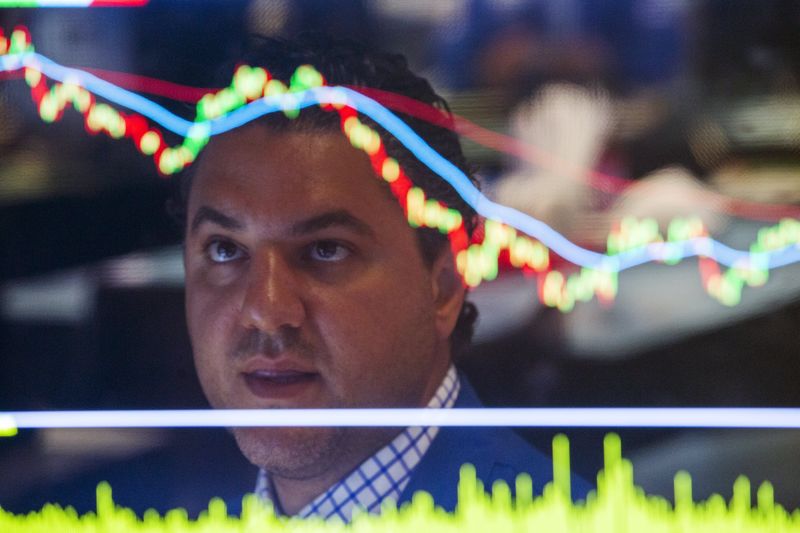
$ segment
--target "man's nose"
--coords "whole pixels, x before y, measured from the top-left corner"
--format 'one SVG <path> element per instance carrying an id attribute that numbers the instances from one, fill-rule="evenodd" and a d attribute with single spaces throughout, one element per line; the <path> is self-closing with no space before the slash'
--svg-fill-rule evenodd
<path id="1" fill-rule="evenodd" d="M 275 333 L 285 327 L 298 328 L 306 318 L 305 306 L 300 293 L 300 283 L 296 272 L 277 251 L 268 251 L 255 255 L 251 255 L 240 318 L 243 328 L 252 328 L 269 333 Z"/>

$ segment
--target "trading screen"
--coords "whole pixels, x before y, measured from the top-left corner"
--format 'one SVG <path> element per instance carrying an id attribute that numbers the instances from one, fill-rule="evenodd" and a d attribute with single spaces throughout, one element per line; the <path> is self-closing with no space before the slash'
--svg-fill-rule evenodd
<path id="1" fill-rule="evenodd" d="M 739 519 L 748 528 L 797 527 L 800 426 L 797 349 L 800 333 L 800 189 L 798 147 L 800 116 L 800 8 L 791 3 L 633 1 L 549 3 L 481 0 L 442 2 L 240 0 L 226 3 L 155 0 L 131 2 L 0 2 L 0 434 L 0 520 L 19 528 L 44 527 L 49 519 L 87 528 L 96 519 L 110 528 L 189 527 L 192 520 L 223 528 L 229 511 L 250 527 L 295 527 L 252 495 L 258 469 L 245 459 L 226 427 L 508 427 L 553 460 L 547 481 L 522 476 L 485 494 L 469 466 L 462 470 L 455 515 L 436 514 L 438 500 L 419 495 L 398 510 L 376 503 L 363 527 L 458 527 L 456 520 L 516 527 L 615 529 L 622 519 L 631 527 L 717 527 Z M 224 153 L 232 168 L 256 168 L 235 161 L 246 134 L 262 123 L 301 134 L 312 120 L 345 141 L 399 208 L 404 225 L 446 243 L 453 274 L 478 313 L 472 337 L 453 357 L 455 369 L 484 402 L 477 409 L 395 409 L 409 404 L 345 399 L 318 407 L 389 407 L 393 409 L 213 410 L 238 405 L 216 402 L 199 347 L 221 323 L 224 296 L 195 316 L 191 235 L 206 219 L 237 235 L 249 226 L 212 209 L 188 222 L 178 205 L 187 189 L 210 181 L 206 169 Z M 325 64 L 303 63 L 290 69 L 246 60 L 247 39 L 301 40 L 313 32 L 404 55 L 410 69 L 428 81 L 449 107 L 369 84 L 330 82 Z M 366 289 L 356 311 L 346 306 L 373 279 L 356 249 L 327 239 L 315 243 L 313 273 L 305 255 L 265 299 L 286 297 L 287 287 L 338 306 L 335 316 L 363 321 L 346 326 L 345 344 L 382 324 L 387 337 L 403 325 L 404 298 L 389 303 Z M 230 279 L 245 247 L 217 237 L 203 249 L 220 255 L 208 286 Z M 280 161 L 297 161 L 296 171 L 281 169 L 313 201 L 321 179 L 303 170 L 328 152 L 321 148 Z M 264 379 L 250 390 L 293 391 L 318 377 L 308 370 Z M 284 337 L 252 340 L 262 352 L 292 347 L 314 359 L 310 342 Z M 440 138 L 459 139 L 464 157 L 437 149 Z M 426 348 L 414 335 L 396 354 Z M 575 498 L 576 479 L 586 480 L 591 492 Z M 358 225 L 340 213 L 327 225 Z M 325 329 L 319 336 L 332 346 L 339 332 Z M 266 156 L 279 152 L 280 143 L 263 145 Z M 421 185 L 421 172 L 443 185 Z M 308 303 L 301 320 L 317 321 Z M 41 510 L 49 502 L 75 510 Z"/>

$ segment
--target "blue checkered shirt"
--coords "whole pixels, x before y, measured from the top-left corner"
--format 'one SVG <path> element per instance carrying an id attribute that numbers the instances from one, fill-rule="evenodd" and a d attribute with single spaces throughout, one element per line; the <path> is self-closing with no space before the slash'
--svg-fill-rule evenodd
<path id="1" fill-rule="evenodd" d="M 379 450 L 346 476 L 317 497 L 297 513 L 298 518 L 319 517 L 326 519 L 336 517 L 349 523 L 355 509 L 360 507 L 371 513 L 379 513 L 383 501 L 390 499 L 396 502 L 407 485 L 414 470 L 438 433 L 439 427 L 407 427 L 388 444 Z M 449 408 L 453 406 L 460 389 L 460 382 L 455 367 L 451 365 L 441 384 L 426 407 L 433 408 Z M 276 512 L 280 513 L 279 505 L 274 495 L 274 488 L 267 472 L 262 468 L 258 474 L 255 494 L 274 505 Z"/>

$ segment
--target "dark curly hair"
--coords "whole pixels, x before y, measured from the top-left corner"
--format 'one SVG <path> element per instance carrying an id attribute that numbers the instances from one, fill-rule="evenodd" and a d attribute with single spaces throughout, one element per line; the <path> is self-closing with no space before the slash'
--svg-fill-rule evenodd
<path id="1" fill-rule="evenodd" d="M 434 91 L 429 82 L 411 71 L 404 56 L 375 51 L 353 41 L 333 38 L 320 34 L 305 34 L 292 41 L 256 36 L 249 37 L 242 53 L 237 55 L 237 62 L 226 66 L 223 71 L 227 77 L 221 84 L 227 84 L 237 63 L 263 67 L 276 79 L 288 81 L 300 65 L 311 65 L 324 77 L 326 84 L 361 87 L 394 93 L 429 105 L 441 112 L 439 124 L 452 126 L 453 118 L 446 101 Z M 448 183 L 423 164 L 395 138 L 368 117 L 360 116 L 361 120 L 380 133 L 388 155 L 396 159 L 414 184 L 422 189 L 428 197 L 436 199 L 461 213 L 467 235 L 471 235 L 477 223 L 476 213 Z M 466 160 L 458 136 L 451 127 L 445 127 L 401 113 L 395 112 L 428 144 L 462 171 L 477 185 L 473 170 Z M 257 119 L 258 123 L 275 131 L 341 131 L 338 114 L 323 110 L 315 105 L 302 110 L 297 118 L 289 119 L 279 112 Z M 478 312 L 473 303 L 465 301 L 450 340 L 454 359 L 470 345 Z M 430 267 L 445 247 L 449 247 L 448 238 L 435 229 L 419 227 L 416 231 L 424 262 Z M 186 208 L 193 174 L 191 170 L 182 173 L 170 209 L 181 224 L 185 224 Z"/>

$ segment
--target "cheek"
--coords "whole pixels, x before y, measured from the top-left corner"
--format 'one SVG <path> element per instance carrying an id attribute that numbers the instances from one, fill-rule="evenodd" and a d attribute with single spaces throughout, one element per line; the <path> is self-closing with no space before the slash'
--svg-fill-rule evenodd
<path id="1" fill-rule="evenodd" d="M 390 384 L 397 381 L 407 388 L 408 374 L 419 370 L 431 356 L 435 334 L 431 304 L 418 278 L 412 283 L 396 279 L 391 283 L 374 283 L 338 296 L 334 304 L 331 297 L 319 301 L 317 326 L 330 354 L 332 370 L 337 377 L 335 386 L 349 398 L 368 397 L 373 401 L 394 388 Z"/>
<path id="2" fill-rule="evenodd" d="M 230 280 L 222 283 L 214 276 L 202 271 L 197 271 L 187 274 L 186 283 L 186 314 L 192 338 L 209 335 L 221 326 L 235 319 L 235 315 L 241 307 L 242 297 L 239 284 Z"/>
<path id="3" fill-rule="evenodd" d="M 217 291 L 211 290 L 187 280 L 186 312 L 189 333 L 198 372 L 203 380 L 206 369 L 218 368 L 224 366 L 230 338 L 234 329 L 238 314 L 238 309 L 235 302 L 235 292 Z"/>

